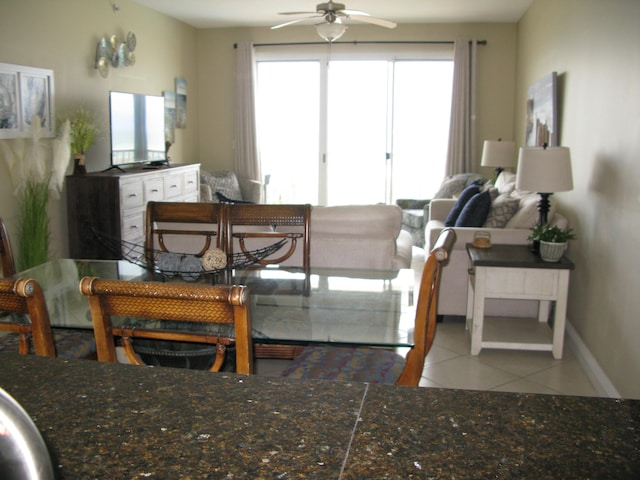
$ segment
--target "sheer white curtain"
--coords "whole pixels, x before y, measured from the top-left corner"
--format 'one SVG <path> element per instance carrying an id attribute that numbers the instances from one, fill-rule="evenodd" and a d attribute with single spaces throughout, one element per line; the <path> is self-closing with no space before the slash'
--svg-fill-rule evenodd
<path id="1" fill-rule="evenodd" d="M 477 40 L 459 39 L 454 42 L 454 59 L 453 90 L 449 142 L 445 174 L 449 175 L 466 172 L 472 172 L 475 164 L 474 159 L 475 131 L 475 105 Z"/>
<path id="2" fill-rule="evenodd" d="M 241 42 L 237 44 L 236 55 L 236 105 L 235 150 L 234 167 L 236 175 L 241 178 L 262 181 L 262 177 L 257 145 L 257 128 L 255 108 L 255 68 L 253 43 L 247 42 Z"/>

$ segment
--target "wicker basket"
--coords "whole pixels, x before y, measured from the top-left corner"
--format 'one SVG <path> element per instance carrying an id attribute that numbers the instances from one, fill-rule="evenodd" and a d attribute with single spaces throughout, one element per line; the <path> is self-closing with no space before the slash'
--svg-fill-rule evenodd
<path id="1" fill-rule="evenodd" d="M 543 260 L 549 262 L 558 262 L 561 258 L 566 248 L 566 242 L 562 243 L 550 242 L 540 240 L 540 255 Z"/>

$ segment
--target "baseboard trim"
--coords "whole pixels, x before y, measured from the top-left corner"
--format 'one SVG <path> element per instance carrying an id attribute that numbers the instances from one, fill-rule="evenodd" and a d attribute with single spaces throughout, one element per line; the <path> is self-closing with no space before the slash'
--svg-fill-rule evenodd
<path id="1" fill-rule="evenodd" d="M 599 394 L 612 398 L 621 398 L 620 394 L 607 376 L 582 340 L 576 329 L 572 326 L 570 322 L 566 322 L 566 326 L 567 340 L 578 361 Z"/>

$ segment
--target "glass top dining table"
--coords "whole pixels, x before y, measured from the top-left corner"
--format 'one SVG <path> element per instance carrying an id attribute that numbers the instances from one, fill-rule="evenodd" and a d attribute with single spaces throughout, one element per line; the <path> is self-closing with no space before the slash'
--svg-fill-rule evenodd
<path id="1" fill-rule="evenodd" d="M 231 278 L 202 276 L 198 282 L 240 284 L 249 286 L 250 298 L 250 310 L 254 342 L 292 344 L 329 343 L 393 347 L 412 347 L 415 315 L 414 294 L 414 271 L 407 269 L 394 271 L 339 269 L 312 269 L 307 273 L 299 269 L 264 268 L 233 271 Z M 88 300 L 79 290 L 79 280 L 85 276 L 132 281 L 183 281 L 155 276 L 142 266 L 123 260 L 89 260 L 57 259 L 18 273 L 16 277 L 32 278 L 39 282 L 44 292 L 52 327 L 93 329 Z"/>

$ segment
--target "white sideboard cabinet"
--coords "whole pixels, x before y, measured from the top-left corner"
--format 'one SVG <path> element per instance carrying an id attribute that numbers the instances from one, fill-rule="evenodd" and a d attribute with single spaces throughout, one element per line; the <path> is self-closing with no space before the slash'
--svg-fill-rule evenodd
<path id="1" fill-rule="evenodd" d="M 66 177 L 66 184 L 68 215 L 69 256 L 73 259 L 116 259 L 123 258 L 121 252 L 109 247 L 94 234 L 98 232 L 116 243 L 124 241 L 143 245 L 145 231 L 145 214 L 147 201 L 199 202 L 200 164 L 191 164 L 151 169 L 140 167 L 123 170 L 115 169 L 83 175 L 71 175 Z"/>

